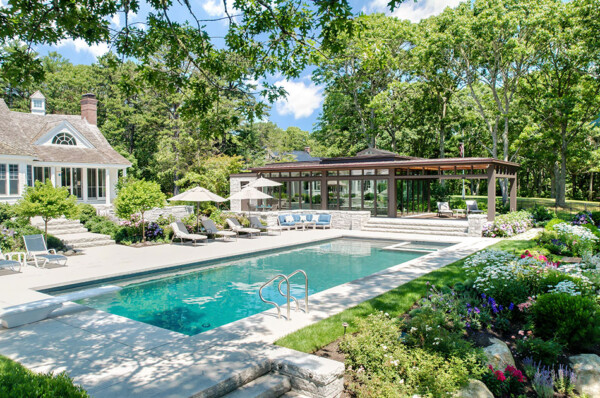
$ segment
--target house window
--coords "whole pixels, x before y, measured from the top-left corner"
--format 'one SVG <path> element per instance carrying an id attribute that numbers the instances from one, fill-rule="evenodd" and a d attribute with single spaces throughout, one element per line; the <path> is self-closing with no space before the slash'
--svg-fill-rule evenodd
<path id="1" fill-rule="evenodd" d="M 52 139 L 52 144 L 59 145 L 61 145 L 76 146 L 76 142 L 74 138 L 71 134 L 62 132 L 54 136 L 53 141 Z"/>
<path id="2" fill-rule="evenodd" d="M 34 98 L 33 103 L 34 108 L 43 108 L 43 100 L 39 99 L 35 99 Z"/>
<path id="3" fill-rule="evenodd" d="M 82 191 L 81 187 L 82 183 L 81 179 L 82 173 L 82 168 L 61 168 L 61 186 L 68 188 L 69 192 L 73 195 L 80 199 L 82 198 Z"/>
<path id="4" fill-rule="evenodd" d="M 19 170 L 17 164 L 0 164 L 0 195 L 18 195 L 19 191 Z"/>
<path id="5" fill-rule="evenodd" d="M 43 183 L 47 182 L 46 181 L 51 179 L 51 168 L 49 167 L 34 167 L 34 179 L 35 181 L 39 181 Z"/>
<path id="6" fill-rule="evenodd" d="M 27 165 L 26 170 L 26 172 L 27 186 L 33 186 L 33 168 L 31 165 Z"/>
<path id="7" fill-rule="evenodd" d="M 7 191 L 6 190 L 7 174 L 6 165 L 4 164 L 0 164 L 0 195 L 6 195 Z"/>
<path id="8" fill-rule="evenodd" d="M 105 183 L 105 169 L 87 169 L 88 198 L 91 199 L 104 198 L 106 194 Z"/>
<path id="9" fill-rule="evenodd" d="M 18 195 L 19 191 L 19 168 L 17 164 L 10 164 L 9 167 L 9 194 L 12 195 Z"/>

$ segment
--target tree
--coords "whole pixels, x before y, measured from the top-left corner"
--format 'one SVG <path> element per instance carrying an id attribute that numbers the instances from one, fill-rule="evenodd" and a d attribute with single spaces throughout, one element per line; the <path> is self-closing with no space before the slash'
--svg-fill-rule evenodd
<path id="1" fill-rule="evenodd" d="M 523 88 L 527 103 L 536 118 L 536 122 L 546 131 L 545 142 L 553 147 L 559 154 L 559 166 L 556 171 L 556 206 L 564 206 L 566 202 L 566 188 L 568 155 L 574 143 L 592 129 L 592 122 L 597 119 L 600 112 L 600 44 L 597 38 L 600 4 L 599 0 L 585 0 L 571 3 L 554 2 L 546 8 L 544 23 L 540 24 L 538 31 L 540 43 L 544 44 L 541 48 L 536 70 L 527 76 L 527 81 Z"/>
<path id="2" fill-rule="evenodd" d="M 160 185 L 154 182 L 131 179 L 126 181 L 119 187 L 117 196 L 114 203 L 118 217 L 130 219 L 133 214 L 140 214 L 142 227 L 142 241 L 145 242 L 145 221 L 144 216 L 145 212 L 157 207 L 162 208 L 166 199 L 165 195 L 161 192 Z"/>
<path id="3" fill-rule="evenodd" d="M 47 229 L 48 223 L 51 219 L 63 216 L 69 217 L 74 215 L 77 209 L 76 205 L 77 201 L 76 197 L 70 194 L 67 188 L 61 187 L 54 187 L 50 181 L 43 183 L 37 180 L 34 187 L 27 187 L 22 199 L 18 203 L 16 207 L 17 214 L 27 217 L 41 216 L 44 222 L 44 233 L 47 242 Z"/>

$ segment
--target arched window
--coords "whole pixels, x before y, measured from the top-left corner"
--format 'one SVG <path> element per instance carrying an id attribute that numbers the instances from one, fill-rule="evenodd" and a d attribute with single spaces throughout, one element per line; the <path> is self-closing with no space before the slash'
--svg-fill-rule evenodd
<path id="1" fill-rule="evenodd" d="M 63 132 L 54 136 L 53 141 L 52 139 L 52 144 L 61 145 L 68 145 L 75 146 L 77 145 L 75 139 L 72 135 L 68 133 Z"/>

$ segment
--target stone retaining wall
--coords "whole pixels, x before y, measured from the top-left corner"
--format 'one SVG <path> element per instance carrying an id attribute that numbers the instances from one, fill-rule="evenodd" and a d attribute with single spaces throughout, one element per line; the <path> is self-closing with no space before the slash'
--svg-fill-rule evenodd
<path id="1" fill-rule="evenodd" d="M 326 210 L 280 210 L 282 211 L 260 212 L 240 212 L 245 215 L 258 216 L 266 224 L 270 226 L 277 225 L 277 218 L 279 215 L 290 214 L 330 214 L 332 217 L 332 228 L 351 230 L 362 230 L 363 227 L 370 218 L 370 212 L 366 211 L 348 211 Z"/>
<path id="2" fill-rule="evenodd" d="M 183 205 L 178 205 L 176 206 L 168 206 L 160 209 L 156 208 L 148 211 L 144 214 L 144 218 L 150 222 L 156 222 L 161 215 L 164 217 L 174 216 L 176 220 L 180 220 L 185 217 L 195 212 L 193 206 Z"/>

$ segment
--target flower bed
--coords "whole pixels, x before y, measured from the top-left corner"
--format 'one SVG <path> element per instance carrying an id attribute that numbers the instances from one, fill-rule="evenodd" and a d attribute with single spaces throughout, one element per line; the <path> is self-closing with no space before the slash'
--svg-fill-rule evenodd
<path id="1" fill-rule="evenodd" d="M 576 376 L 568 366 L 568 355 L 579 353 L 600 353 L 600 306 L 598 302 L 600 256 L 589 255 L 579 264 L 562 263 L 558 258 L 531 249 L 517 253 L 500 250 L 488 250 L 477 253 L 464 261 L 466 280 L 451 287 L 429 286 L 428 294 L 416 303 L 410 311 L 400 317 L 392 317 L 383 312 L 374 313 L 358 322 L 357 333 L 347 335 L 339 341 L 339 351 L 348 365 L 347 390 L 351 395 L 386 397 L 418 395 L 423 396 L 443 396 L 458 390 L 470 379 L 481 380 L 496 397 L 529 396 L 547 397 L 560 396 L 576 396 Z M 485 356 L 483 348 L 491 343 L 491 336 L 508 344 L 515 363 L 501 366 L 490 365 L 491 357 Z"/>
<path id="2" fill-rule="evenodd" d="M 533 217 L 529 212 L 522 210 L 517 212 L 513 212 L 495 217 L 497 218 L 492 222 L 488 222 L 484 224 L 482 233 L 484 237 L 510 237 L 524 232 L 533 227 L 534 223 Z"/>

